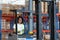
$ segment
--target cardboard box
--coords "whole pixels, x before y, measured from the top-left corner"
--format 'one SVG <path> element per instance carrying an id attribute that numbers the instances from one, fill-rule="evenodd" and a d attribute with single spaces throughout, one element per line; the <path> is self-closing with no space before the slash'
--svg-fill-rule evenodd
<path id="1" fill-rule="evenodd" d="M 8 38 L 8 33 L 6 32 L 2 32 L 2 40 L 7 40 Z"/>

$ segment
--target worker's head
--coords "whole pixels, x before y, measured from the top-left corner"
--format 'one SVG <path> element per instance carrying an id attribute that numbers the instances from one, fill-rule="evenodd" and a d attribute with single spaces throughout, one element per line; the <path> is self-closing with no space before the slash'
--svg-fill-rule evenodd
<path id="1" fill-rule="evenodd" d="M 23 19 L 20 15 L 18 18 L 18 23 L 22 24 L 23 23 Z"/>

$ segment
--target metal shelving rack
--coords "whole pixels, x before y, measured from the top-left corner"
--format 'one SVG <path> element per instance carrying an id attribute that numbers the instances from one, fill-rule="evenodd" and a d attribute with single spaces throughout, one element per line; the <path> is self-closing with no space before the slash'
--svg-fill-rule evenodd
<path id="1" fill-rule="evenodd" d="M 41 4 L 42 0 L 36 0 L 34 1 L 36 2 L 35 5 L 36 10 L 37 22 L 37 34 L 38 32 L 37 36 L 37 40 L 42 40 L 42 31 L 41 18 Z M 52 0 L 43 0 L 44 1 L 50 2 L 49 3 L 49 8 L 48 12 L 49 10 L 48 14 L 50 19 L 50 29 L 51 27 L 50 31 L 51 29 L 50 40 L 54 40 L 55 39 L 54 36 L 54 30 L 55 32 L 54 27 L 55 29 L 54 24 L 54 1 Z"/>
<path id="2" fill-rule="evenodd" d="M 40 19 L 41 21 L 41 3 L 42 1 L 46 1 L 50 2 L 50 3 L 49 7 L 50 5 L 49 10 L 50 22 L 51 32 L 50 37 L 51 35 L 50 39 L 51 38 L 50 40 L 54 40 L 55 39 L 54 36 L 54 15 L 55 17 L 54 12 L 54 1 L 50 0 L 29 0 L 29 10 L 28 10 L 30 14 L 29 16 L 29 20 L 30 30 L 28 31 L 32 32 L 33 28 L 32 29 L 33 25 L 32 26 L 33 22 L 32 24 L 33 18 L 32 19 L 33 16 L 33 8 L 32 10 L 33 1 L 35 1 L 35 11 L 37 18 L 36 17 L 37 21 L 37 40 L 42 40 L 42 27 Z M 16 13 L 16 9 L 14 12 Z M 22 9 L 22 11 L 23 11 L 23 10 Z M 16 24 L 16 26 L 17 26 L 17 25 Z M 16 32 L 16 34 L 17 34 L 17 33 Z"/>

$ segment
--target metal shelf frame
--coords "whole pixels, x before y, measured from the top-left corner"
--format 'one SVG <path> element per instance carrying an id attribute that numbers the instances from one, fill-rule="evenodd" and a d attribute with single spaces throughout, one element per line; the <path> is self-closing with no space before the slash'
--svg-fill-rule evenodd
<path id="1" fill-rule="evenodd" d="M 37 40 L 42 40 L 42 31 L 41 18 L 41 4 L 42 0 L 35 0 L 36 4 L 35 2 L 35 7 L 36 9 L 35 10 L 37 18 Z M 49 2 L 49 7 L 48 12 L 49 10 L 48 14 L 50 19 L 50 25 L 51 31 L 50 36 L 50 40 L 55 40 L 54 34 L 55 36 L 54 32 L 55 32 L 54 28 L 55 30 L 54 23 L 54 0 L 44 0 L 42 1 L 46 2 L 44 1 Z"/>

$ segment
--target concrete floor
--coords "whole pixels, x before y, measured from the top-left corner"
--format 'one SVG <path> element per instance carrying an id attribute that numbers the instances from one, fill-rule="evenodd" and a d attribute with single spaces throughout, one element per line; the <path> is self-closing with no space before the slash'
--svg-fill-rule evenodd
<path id="1" fill-rule="evenodd" d="M 11 35 L 13 36 L 8 36 L 8 40 L 17 40 L 17 35 Z"/>
<path id="2" fill-rule="evenodd" d="M 7 40 L 17 40 L 19 38 L 21 40 L 28 38 L 34 38 L 34 40 L 35 40 L 36 36 L 32 35 L 34 36 L 30 35 L 18 35 L 18 36 L 14 34 L 15 35 L 10 36 L 9 35 Z"/>

